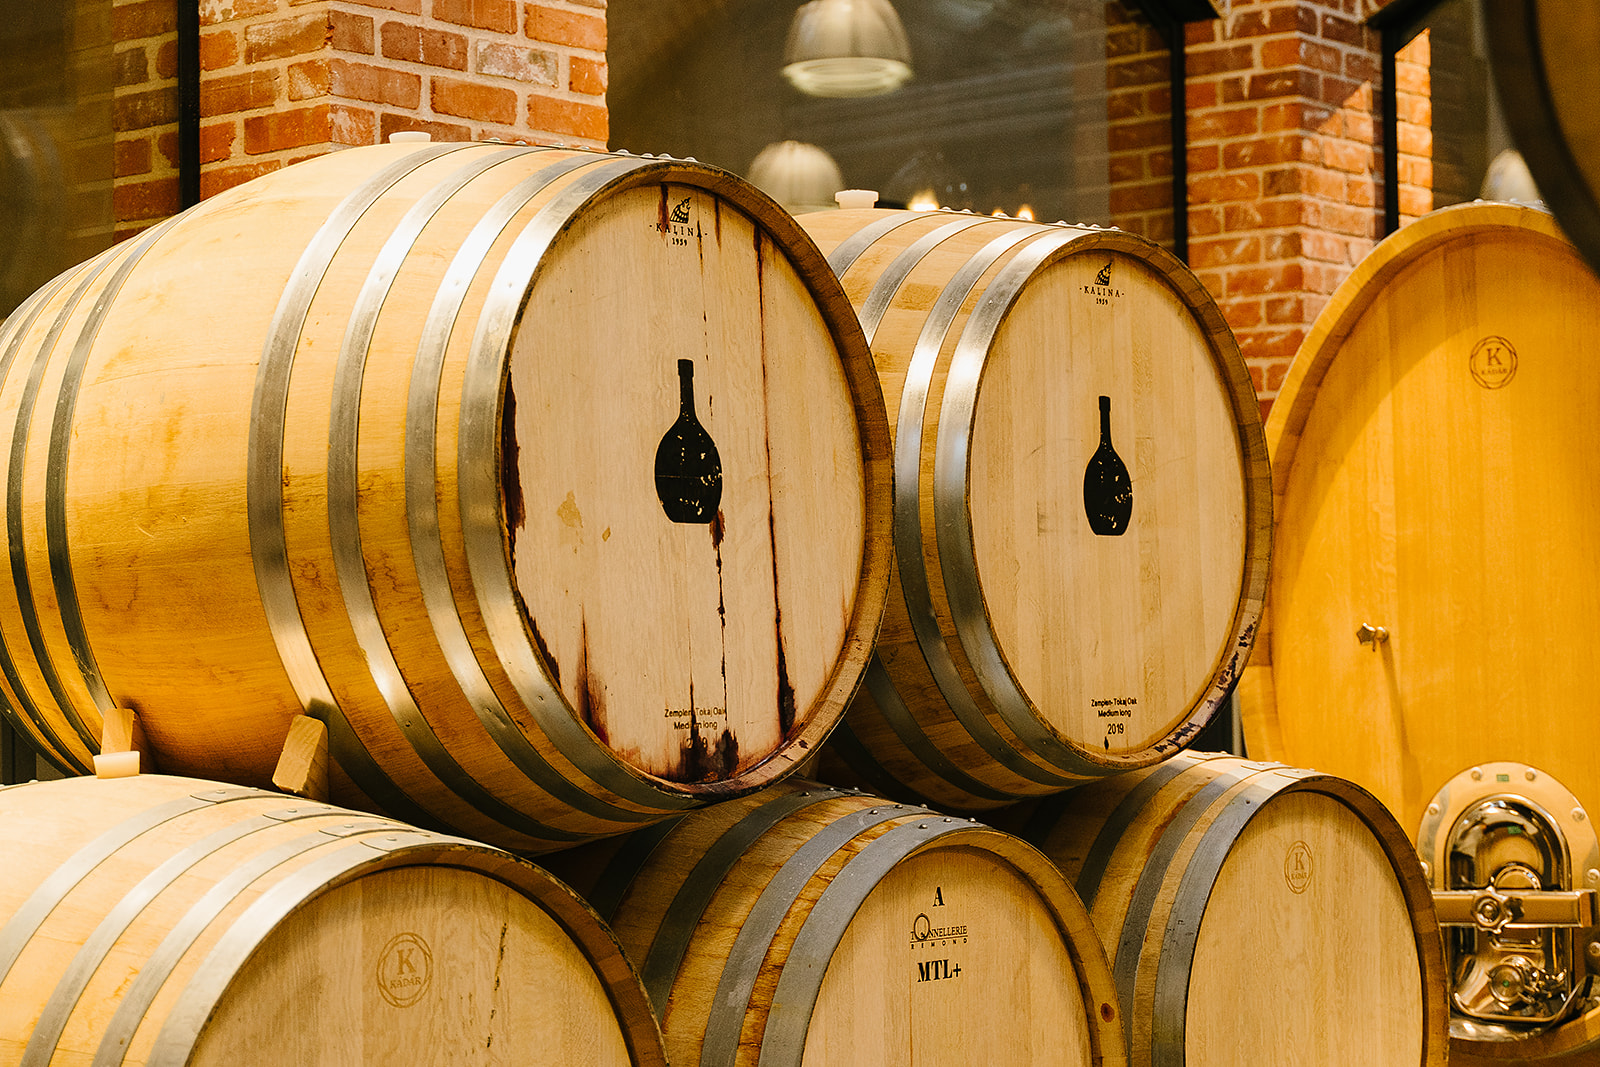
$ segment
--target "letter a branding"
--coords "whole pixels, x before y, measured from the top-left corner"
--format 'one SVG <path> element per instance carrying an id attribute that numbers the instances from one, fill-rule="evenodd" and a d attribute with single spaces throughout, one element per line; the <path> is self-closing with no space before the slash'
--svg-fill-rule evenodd
<path id="1" fill-rule="evenodd" d="M 379 955 L 375 970 L 376 982 L 380 993 L 387 1002 L 397 1008 L 409 1007 L 421 999 L 431 984 L 433 960 L 430 948 L 424 939 L 413 933 L 402 933 L 390 939 Z"/>

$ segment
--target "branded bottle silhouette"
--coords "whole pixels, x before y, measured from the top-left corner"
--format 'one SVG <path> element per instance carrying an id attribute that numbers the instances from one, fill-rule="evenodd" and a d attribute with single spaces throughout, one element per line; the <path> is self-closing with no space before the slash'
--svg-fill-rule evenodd
<path id="1" fill-rule="evenodd" d="M 719 454 L 713 441 L 695 415 L 693 383 L 693 361 L 680 358 L 678 365 L 680 392 L 680 414 L 659 443 L 655 459 L 655 482 L 659 499 L 668 518 L 675 523 L 695 524 L 711 522 L 716 516 L 722 489 L 722 474 Z"/>
<path id="2" fill-rule="evenodd" d="M 1090 527 L 1095 534 L 1105 536 L 1120 536 L 1127 530 L 1132 510 L 1132 496 L 1131 481 L 1126 466 L 1113 448 L 1110 429 L 1110 397 L 1099 396 L 1099 406 L 1101 427 L 1099 445 L 1086 467 L 1083 486 L 1084 505 Z"/>

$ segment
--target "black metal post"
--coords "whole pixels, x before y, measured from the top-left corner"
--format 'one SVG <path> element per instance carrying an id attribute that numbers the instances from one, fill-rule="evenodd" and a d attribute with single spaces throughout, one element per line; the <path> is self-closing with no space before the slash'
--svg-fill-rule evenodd
<path id="1" fill-rule="evenodd" d="M 178 171 L 180 207 L 186 208 L 200 201 L 200 80 L 201 70 L 200 57 L 198 0 L 177 0 L 177 73 L 179 100 L 178 139 Z"/>

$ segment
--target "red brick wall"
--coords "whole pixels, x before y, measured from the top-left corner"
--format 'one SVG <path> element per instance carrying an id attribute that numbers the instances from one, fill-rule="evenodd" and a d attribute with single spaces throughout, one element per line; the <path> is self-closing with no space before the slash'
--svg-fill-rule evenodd
<path id="1" fill-rule="evenodd" d="M 1104 9 L 1107 31 L 1107 121 L 1110 223 L 1171 247 L 1173 238 L 1170 52 L 1163 36 L 1151 24 L 1136 17 L 1123 2 L 1111 0 Z"/>
<path id="2" fill-rule="evenodd" d="M 201 192 L 204 197 L 298 160 L 344 146 L 376 143 L 398 130 L 427 130 L 440 140 L 500 138 L 604 147 L 607 134 L 604 0 L 198 0 L 201 25 Z M 115 96 L 118 234 L 125 236 L 177 210 L 177 109 L 175 0 L 114 0 L 118 87 Z"/>
<path id="3" fill-rule="evenodd" d="M 112 19 L 114 82 L 112 105 L 115 239 L 120 240 L 177 211 L 179 202 L 177 160 L 178 105 L 175 0 L 113 0 Z"/>
<path id="4" fill-rule="evenodd" d="M 1382 198 L 1377 91 L 1380 56 L 1378 35 L 1362 26 L 1356 0 L 1236 0 L 1228 19 L 1189 26 L 1190 264 L 1217 298 L 1240 343 L 1265 410 L 1278 391 L 1289 364 L 1329 295 L 1373 246 L 1381 230 Z"/>

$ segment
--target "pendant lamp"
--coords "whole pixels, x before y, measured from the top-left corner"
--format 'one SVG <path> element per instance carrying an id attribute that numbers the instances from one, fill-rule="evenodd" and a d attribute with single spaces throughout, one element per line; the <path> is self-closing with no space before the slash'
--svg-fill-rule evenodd
<path id="1" fill-rule="evenodd" d="M 904 28 L 889 0 L 811 0 L 799 8 L 791 24 L 785 50 L 784 77 L 802 92 L 822 97 L 856 97 L 878 95 L 898 88 L 911 77 L 910 52 Z"/>

